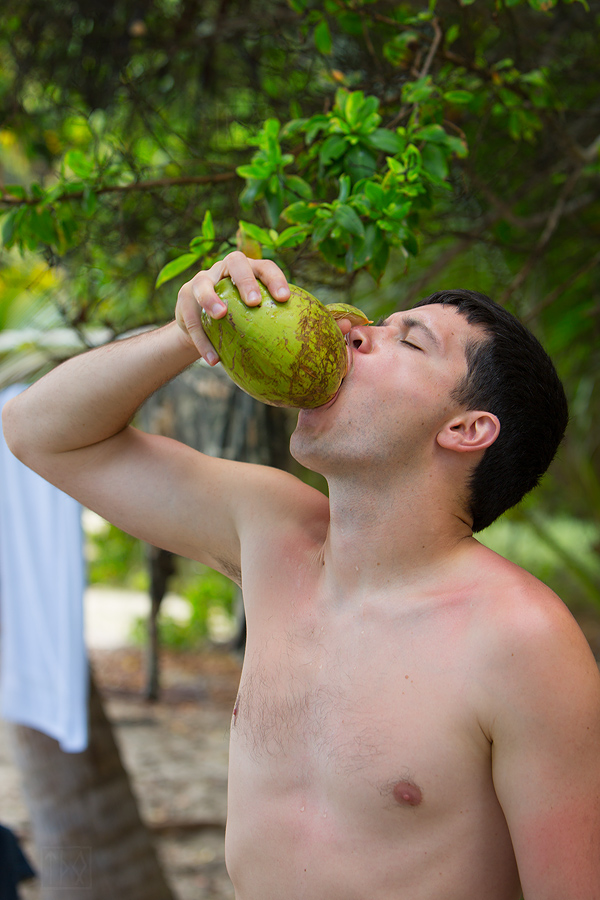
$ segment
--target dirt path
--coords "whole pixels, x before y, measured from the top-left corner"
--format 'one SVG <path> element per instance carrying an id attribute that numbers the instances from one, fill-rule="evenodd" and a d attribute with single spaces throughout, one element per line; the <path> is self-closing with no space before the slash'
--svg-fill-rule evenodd
<path id="1" fill-rule="evenodd" d="M 126 768 L 130 774 L 142 816 L 152 831 L 166 875 L 178 900 L 233 900 L 233 890 L 225 869 L 224 852 L 229 724 L 239 678 L 240 664 L 232 656 L 218 651 L 183 655 L 164 652 L 162 662 L 162 695 L 159 703 L 149 704 L 142 697 L 144 678 L 142 654 L 138 649 L 91 650 L 92 665 L 112 723 Z M 29 819 L 5 737 L 5 725 L 0 721 L 0 795 L 1 821 L 24 837 L 24 847 L 35 866 L 37 852 L 31 844 Z M 39 900 L 39 885 L 33 881 L 20 886 L 21 900 Z"/>

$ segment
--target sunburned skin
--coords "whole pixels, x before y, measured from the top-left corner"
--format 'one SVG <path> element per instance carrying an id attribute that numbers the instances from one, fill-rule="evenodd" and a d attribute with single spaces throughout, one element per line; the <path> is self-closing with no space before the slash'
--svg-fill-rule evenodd
<path id="1" fill-rule="evenodd" d="M 480 606 L 488 601 L 466 589 L 436 600 L 398 593 L 394 603 L 374 595 L 362 604 L 332 604 L 314 587 L 322 566 L 311 552 L 306 557 L 284 538 L 271 533 L 268 552 L 287 562 L 266 578 L 263 564 L 248 567 L 245 582 L 249 629 L 243 672 L 232 716 L 228 821 L 226 847 L 228 867 L 239 900 L 458 900 L 481 895 L 487 900 L 518 900 L 521 892 L 510 836 L 491 778 L 491 744 L 473 712 L 479 697 L 478 679 L 473 677 L 486 642 L 480 631 Z"/>

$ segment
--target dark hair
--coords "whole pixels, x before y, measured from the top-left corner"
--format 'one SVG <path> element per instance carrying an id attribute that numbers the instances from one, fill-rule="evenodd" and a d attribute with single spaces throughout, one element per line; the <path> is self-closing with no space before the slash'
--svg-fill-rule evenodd
<path id="1" fill-rule="evenodd" d="M 434 304 L 452 305 L 472 324 L 482 326 L 487 335 L 484 339 L 470 338 L 466 347 L 467 374 L 454 390 L 453 399 L 470 410 L 478 409 L 494 413 L 501 422 L 500 434 L 472 473 L 469 482 L 469 500 L 474 532 L 484 529 L 508 509 L 515 505 L 536 485 L 549 466 L 564 435 L 568 420 L 568 409 L 564 390 L 551 360 L 535 336 L 508 311 L 483 294 L 468 290 L 457 289 L 437 292 L 417 303 L 416 307 Z"/>

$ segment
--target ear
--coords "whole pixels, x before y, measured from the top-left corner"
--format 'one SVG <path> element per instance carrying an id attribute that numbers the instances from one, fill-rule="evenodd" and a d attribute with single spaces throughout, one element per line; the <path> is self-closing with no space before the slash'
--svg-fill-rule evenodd
<path id="1" fill-rule="evenodd" d="M 500 421 L 494 414 L 483 411 L 471 410 L 449 421 L 437 435 L 437 442 L 442 448 L 459 452 L 468 452 L 485 450 L 496 440 L 500 432 Z"/>

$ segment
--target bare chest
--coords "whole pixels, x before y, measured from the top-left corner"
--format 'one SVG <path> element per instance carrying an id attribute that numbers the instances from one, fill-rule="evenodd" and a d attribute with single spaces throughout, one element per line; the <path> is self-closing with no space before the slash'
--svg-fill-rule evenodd
<path id="1" fill-rule="evenodd" d="M 488 779 L 489 746 L 478 730 L 469 703 L 468 666 L 460 647 L 449 647 L 451 634 L 436 634 L 434 630 L 370 612 L 321 615 L 305 611 L 286 620 L 272 616 L 266 629 L 251 630 L 245 664 L 232 720 L 232 738 L 237 752 L 246 754 L 254 769 L 276 773 L 282 789 L 298 790 L 304 785 L 316 786 L 332 797 L 351 788 L 353 797 L 374 806 L 405 804 L 433 808 L 437 802 L 448 802 L 448 791 L 456 790 L 458 796 L 481 790 L 481 779 Z M 473 769 L 481 773 L 474 787 Z"/>

